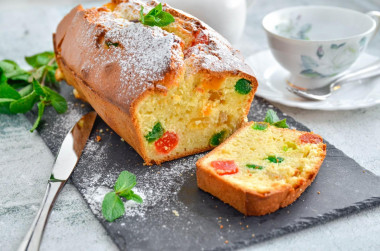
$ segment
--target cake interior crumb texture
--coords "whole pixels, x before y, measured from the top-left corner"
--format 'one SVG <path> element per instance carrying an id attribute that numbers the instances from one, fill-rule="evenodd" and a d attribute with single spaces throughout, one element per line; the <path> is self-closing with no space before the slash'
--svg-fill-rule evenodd
<path id="1" fill-rule="evenodd" d="M 321 137 L 317 134 L 289 129 L 277 128 L 264 123 L 258 123 L 250 122 L 234 134 L 228 140 L 201 159 L 197 162 L 198 172 L 203 177 L 198 177 L 198 186 L 208 192 L 209 192 L 234 206 L 234 202 L 227 201 L 225 196 L 214 191 L 212 185 L 215 180 L 224 186 L 231 186 L 243 195 L 244 200 L 248 193 L 261 199 L 270 199 L 272 195 L 280 193 L 285 193 L 284 200 L 276 198 L 277 207 L 272 207 L 277 209 L 287 205 L 294 201 L 313 180 L 318 172 L 326 153 L 326 147 Z M 250 210 L 245 208 L 245 203 L 243 207 L 244 214 Z M 257 200 L 255 206 L 260 206 L 260 200 Z M 234 197 L 239 198 L 238 194 Z M 298 189 L 302 190 L 297 192 Z"/>

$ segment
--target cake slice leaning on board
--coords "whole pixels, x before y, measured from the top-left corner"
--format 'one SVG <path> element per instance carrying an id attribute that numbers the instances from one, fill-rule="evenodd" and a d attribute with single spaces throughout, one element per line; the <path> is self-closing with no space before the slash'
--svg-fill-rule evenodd
<path id="1" fill-rule="evenodd" d="M 215 196 L 234 207 L 243 214 L 258 216 L 271 213 L 294 202 L 314 180 L 326 155 L 326 146 L 320 136 L 311 132 L 305 132 L 289 129 L 276 127 L 264 122 L 249 122 L 208 154 L 197 162 L 197 181 L 199 188 Z"/>
<path id="2" fill-rule="evenodd" d="M 54 36 L 54 45 L 57 62 L 65 80 L 76 89 L 75 95 L 89 102 L 107 124 L 136 150 L 147 164 L 159 164 L 166 161 L 212 149 L 241 126 L 246 120 L 257 86 L 257 82 L 251 69 L 245 64 L 240 52 L 232 48 L 229 42 L 205 24 L 192 16 L 163 4 L 162 11 L 169 13 L 174 17 L 174 22 L 162 27 L 141 24 L 141 14 L 146 17 L 153 9 L 161 8 L 157 1 L 115 0 L 99 8 L 85 9 L 80 6 L 76 7 L 61 21 Z"/>

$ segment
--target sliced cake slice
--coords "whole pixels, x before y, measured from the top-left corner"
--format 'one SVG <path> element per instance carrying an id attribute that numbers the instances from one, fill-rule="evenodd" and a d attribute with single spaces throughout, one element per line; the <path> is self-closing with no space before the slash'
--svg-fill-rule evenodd
<path id="1" fill-rule="evenodd" d="M 265 122 L 249 122 L 224 142 L 204 157 L 197 161 L 197 181 L 199 188 L 217 197 L 235 208 L 245 215 L 263 215 L 273 212 L 294 202 L 311 183 L 317 174 L 326 154 L 326 146 L 320 136 L 311 132 L 303 132 L 292 129 L 278 128 Z"/>

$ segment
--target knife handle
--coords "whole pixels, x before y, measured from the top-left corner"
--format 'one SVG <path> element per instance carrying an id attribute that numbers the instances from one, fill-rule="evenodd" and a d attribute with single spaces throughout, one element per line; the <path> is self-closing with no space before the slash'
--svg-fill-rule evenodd
<path id="1" fill-rule="evenodd" d="M 33 223 L 26 236 L 25 236 L 18 249 L 18 251 L 38 251 L 39 249 L 41 240 L 43 236 L 43 232 L 50 213 L 54 203 L 60 191 L 63 187 L 65 183 L 64 181 L 48 181 L 48 185 L 41 205 L 37 215 L 33 222 Z"/>

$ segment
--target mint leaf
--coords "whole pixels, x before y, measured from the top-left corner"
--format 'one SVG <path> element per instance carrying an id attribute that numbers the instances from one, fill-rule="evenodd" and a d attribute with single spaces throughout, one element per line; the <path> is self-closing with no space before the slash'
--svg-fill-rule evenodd
<path id="1" fill-rule="evenodd" d="M 134 193 L 133 192 L 132 190 L 132 196 L 131 194 L 130 200 L 132 200 L 136 202 L 141 204 L 143 201 L 143 199 L 138 195 Z"/>
<path id="2" fill-rule="evenodd" d="M 13 88 L 8 84 L 6 82 L 2 82 L 0 85 L 0 98 L 7 98 L 14 99 L 16 100 L 21 98 L 21 95 Z"/>
<path id="3" fill-rule="evenodd" d="M 163 27 L 168 25 L 171 23 L 175 22 L 174 18 L 171 14 L 164 11 L 162 11 L 162 4 L 160 3 L 154 8 L 146 15 L 144 17 L 143 10 L 143 6 L 141 6 L 140 13 L 140 21 L 145 25 L 152 26 L 156 26 Z"/>
<path id="4" fill-rule="evenodd" d="M 51 65 L 53 66 L 48 65 L 46 68 L 47 72 L 45 82 L 50 83 L 58 83 L 58 82 L 55 77 L 55 73 L 58 67 L 57 65 Z M 56 64 L 56 62 L 53 63 Z"/>
<path id="5" fill-rule="evenodd" d="M 33 85 L 31 84 L 29 84 L 27 85 L 17 92 L 19 93 L 21 97 L 23 97 L 29 94 L 33 91 Z"/>
<path id="6" fill-rule="evenodd" d="M 114 189 L 116 193 L 121 195 L 122 197 L 123 195 L 124 194 L 128 194 L 128 193 L 136 184 L 136 176 L 133 174 L 127 171 L 122 171 L 119 176 L 115 184 Z"/>
<path id="7" fill-rule="evenodd" d="M 256 169 L 261 170 L 265 168 L 262 166 L 257 165 L 253 164 L 246 164 L 246 167 L 253 169 Z"/>
<path id="8" fill-rule="evenodd" d="M 141 204 L 143 201 L 143 200 L 140 196 L 136 194 L 131 190 L 127 193 L 122 194 L 118 194 L 123 197 L 127 200 L 132 200 L 136 202 Z"/>
<path id="9" fill-rule="evenodd" d="M 1 67 L 0 69 L 0 85 L 4 83 L 7 83 L 7 78 L 4 73 L 4 71 Z"/>
<path id="10" fill-rule="evenodd" d="M 55 57 L 55 56 L 54 52 L 48 51 L 40 53 L 31 56 L 29 57 L 25 57 L 26 62 L 31 66 L 34 68 L 38 68 L 42 66 L 44 66 L 50 63 Z"/>
<path id="11" fill-rule="evenodd" d="M 67 111 L 67 103 L 65 99 L 61 95 L 47 87 L 42 87 L 44 92 L 47 94 L 47 98 L 50 102 L 51 100 L 51 104 L 57 112 L 57 113 L 61 114 Z"/>
<path id="12" fill-rule="evenodd" d="M 255 122 L 253 126 L 252 127 L 253 129 L 258 130 L 263 130 L 267 129 L 268 125 L 267 123 L 259 122 Z"/>
<path id="13" fill-rule="evenodd" d="M 143 11 L 144 8 L 141 4 L 140 15 L 140 20 L 143 25 L 145 22 Z"/>
<path id="14" fill-rule="evenodd" d="M 108 221 L 112 221 L 118 218 L 124 214 L 125 210 L 124 205 L 120 197 L 120 196 L 125 198 L 128 200 L 133 200 L 139 203 L 142 203 L 142 198 L 131 190 L 136 184 L 136 176 L 128 171 L 122 171 L 119 176 L 114 186 L 114 191 L 107 194 L 104 198 L 102 205 L 102 214 Z"/>
<path id="15" fill-rule="evenodd" d="M 3 102 L 5 103 L 0 103 L 0 114 L 15 114 L 11 112 L 9 107 L 11 102 Z"/>
<path id="16" fill-rule="evenodd" d="M 33 107 L 35 103 L 38 99 L 38 96 L 34 91 L 29 94 L 17 100 L 12 102 L 10 105 L 10 111 L 14 113 L 25 113 L 33 108 Z"/>
<path id="17" fill-rule="evenodd" d="M 5 98 L 0 98 L 0 104 L 8 103 L 14 101 L 15 101 L 15 99 Z"/>
<path id="18" fill-rule="evenodd" d="M 44 97 L 48 96 L 47 95 L 43 88 L 37 80 L 33 79 L 32 84 L 33 89 L 36 93 L 38 95 Z"/>
<path id="19" fill-rule="evenodd" d="M 250 93 L 252 89 L 251 82 L 247 80 L 242 78 L 237 81 L 235 85 L 235 91 L 240 94 L 245 95 L 249 94 Z"/>
<path id="20" fill-rule="evenodd" d="M 160 122 L 156 122 L 156 123 L 152 129 L 148 134 L 144 136 L 148 142 L 149 143 L 151 143 L 161 138 L 164 133 L 164 129 L 161 124 Z"/>
<path id="21" fill-rule="evenodd" d="M 266 114 L 264 121 L 265 122 L 266 122 L 272 125 L 276 122 L 280 120 L 279 119 L 275 111 L 271 109 L 269 109 Z"/>
<path id="22" fill-rule="evenodd" d="M 219 145 L 219 144 L 223 142 L 226 136 L 227 131 L 225 130 L 220 131 L 222 132 L 216 133 L 211 137 L 209 144 L 214 147 Z"/>
<path id="23" fill-rule="evenodd" d="M 286 119 L 284 119 L 280 121 L 278 117 L 276 112 L 274 110 L 270 109 L 269 109 L 266 114 L 264 121 L 270 124 L 279 128 L 289 128 L 289 127 L 286 122 Z"/>
<path id="24" fill-rule="evenodd" d="M 266 159 L 273 163 L 280 163 L 284 161 L 284 158 L 280 157 L 278 157 L 271 155 L 272 156 L 268 156 Z"/>
<path id="25" fill-rule="evenodd" d="M 38 109 L 38 116 L 33 126 L 30 130 L 30 132 L 33 132 L 38 126 L 40 122 L 44 112 L 45 107 L 45 103 L 41 102 L 40 101 L 37 105 Z"/>
<path id="26" fill-rule="evenodd" d="M 109 192 L 109 193 L 105 195 L 102 205 L 102 213 L 104 217 L 107 221 L 111 222 L 120 217 L 124 214 L 125 210 L 125 208 L 123 203 L 120 197 L 114 192 Z"/>
<path id="27" fill-rule="evenodd" d="M 30 75 L 30 73 L 22 69 L 18 66 L 18 64 L 11 60 L 4 60 L 0 61 L 0 67 L 4 72 L 5 76 L 10 80 L 15 81 L 27 82 Z"/>
<path id="28" fill-rule="evenodd" d="M 275 122 L 274 124 L 273 122 L 273 125 L 279 128 L 289 128 L 289 127 L 286 122 L 286 119 L 283 119 L 283 120 Z"/>

